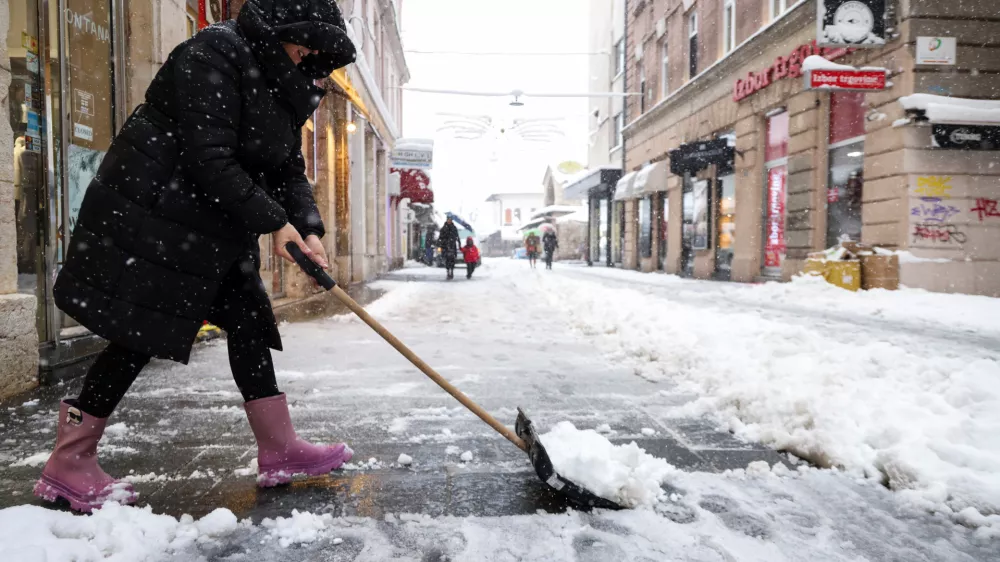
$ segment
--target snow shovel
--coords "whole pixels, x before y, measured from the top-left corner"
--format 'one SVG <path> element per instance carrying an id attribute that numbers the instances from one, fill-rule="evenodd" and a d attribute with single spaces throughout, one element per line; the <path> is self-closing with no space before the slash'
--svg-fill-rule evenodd
<path id="1" fill-rule="evenodd" d="M 336 284 L 335 280 L 317 264 L 305 255 L 296 244 L 289 242 L 285 248 L 304 271 L 317 281 L 319 285 L 332 294 L 422 372 L 483 421 L 528 455 L 538 476 L 548 487 L 567 498 L 580 508 L 622 509 L 617 503 L 599 496 L 561 476 L 557 473 L 531 421 L 519 406 L 514 432 L 497 420 L 438 373 L 364 310 L 361 306 Z"/>

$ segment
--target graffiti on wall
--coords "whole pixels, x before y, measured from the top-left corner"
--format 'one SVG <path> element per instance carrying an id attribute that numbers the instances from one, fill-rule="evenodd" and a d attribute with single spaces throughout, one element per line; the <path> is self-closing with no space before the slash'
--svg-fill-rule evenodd
<path id="1" fill-rule="evenodd" d="M 938 246 L 957 246 L 965 243 L 968 237 L 961 227 L 963 210 L 960 202 L 953 199 L 953 176 L 919 176 L 911 190 L 910 201 L 911 243 Z"/>
<path id="2" fill-rule="evenodd" d="M 996 199 L 984 198 L 977 198 L 971 210 L 972 213 L 976 213 L 979 222 L 984 222 L 985 219 L 990 218 L 1000 218 L 1000 209 L 998 209 L 998 202 Z"/>

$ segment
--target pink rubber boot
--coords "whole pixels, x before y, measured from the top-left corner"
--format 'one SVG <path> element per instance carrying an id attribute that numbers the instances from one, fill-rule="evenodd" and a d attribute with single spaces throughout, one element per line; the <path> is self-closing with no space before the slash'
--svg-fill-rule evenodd
<path id="1" fill-rule="evenodd" d="M 101 469 L 97 461 L 97 445 L 103 435 L 108 418 L 96 418 L 63 401 L 60 406 L 56 445 L 34 489 L 35 495 L 53 503 L 61 497 L 69 502 L 71 509 L 88 513 L 109 501 L 132 505 L 138 497 L 131 484 L 115 480 Z"/>
<path id="2" fill-rule="evenodd" d="M 328 446 L 313 445 L 299 438 L 291 423 L 285 393 L 276 396 L 255 400 L 245 403 L 245 407 L 251 428 L 258 444 L 258 485 L 262 487 L 271 487 L 290 482 L 293 475 L 304 474 L 313 476 L 325 474 L 341 466 L 352 458 L 353 452 L 346 444 L 340 443 Z"/>

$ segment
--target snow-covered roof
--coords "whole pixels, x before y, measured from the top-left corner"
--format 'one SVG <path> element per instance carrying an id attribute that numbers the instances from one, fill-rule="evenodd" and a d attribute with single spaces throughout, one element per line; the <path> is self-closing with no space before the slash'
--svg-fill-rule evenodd
<path id="1" fill-rule="evenodd" d="M 927 121 L 934 123 L 966 124 L 981 125 L 1000 125 L 1000 100 L 981 100 L 957 98 L 927 94 L 915 94 L 899 98 L 900 104 L 908 111 L 922 112 Z"/>

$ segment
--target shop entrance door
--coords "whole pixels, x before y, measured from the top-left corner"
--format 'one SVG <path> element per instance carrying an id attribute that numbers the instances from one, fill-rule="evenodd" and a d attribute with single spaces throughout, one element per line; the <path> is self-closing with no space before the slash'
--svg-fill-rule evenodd
<path id="1" fill-rule="evenodd" d="M 694 253 L 693 249 L 695 233 L 694 217 L 695 219 L 694 206 L 693 181 L 690 175 L 686 174 L 684 178 L 682 196 L 682 245 L 680 271 L 680 275 L 689 277 L 693 276 L 694 264 Z"/>
<path id="2" fill-rule="evenodd" d="M 715 277 L 720 280 L 730 280 L 732 263 L 734 255 L 735 227 L 735 175 L 729 174 L 718 177 L 718 188 L 717 199 L 718 203 L 717 212 L 717 220 Z"/>
<path id="3" fill-rule="evenodd" d="M 63 0 L 59 4 L 62 14 L 59 23 L 61 54 L 66 72 L 61 81 L 62 93 L 60 97 L 63 135 L 62 148 L 66 164 L 62 179 L 62 189 L 58 191 L 57 228 L 59 241 L 56 251 L 57 268 L 62 266 L 86 191 L 111 143 L 116 123 L 114 38 L 112 32 L 112 0 Z M 80 330 L 71 318 L 61 315 L 60 335 L 66 337 L 77 335 Z"/>

